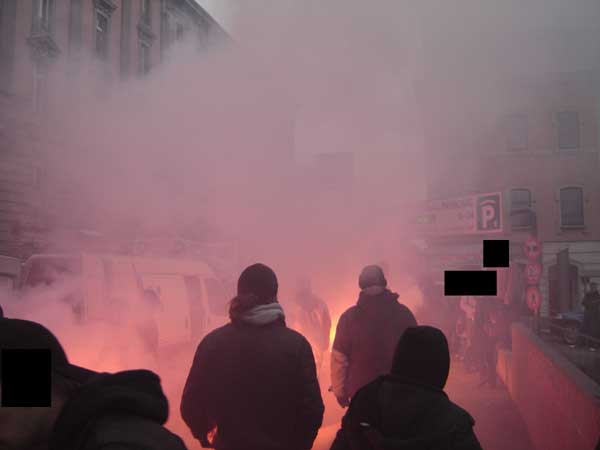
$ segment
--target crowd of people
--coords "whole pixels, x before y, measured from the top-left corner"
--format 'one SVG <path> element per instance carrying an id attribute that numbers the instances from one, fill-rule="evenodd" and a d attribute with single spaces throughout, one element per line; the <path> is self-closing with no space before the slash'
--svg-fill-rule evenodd
<path id="1" fill-rule="evenodd" d="M 229 324 L 209 332 L 198 345 L 183 393 L 180 411 L 183 419 L 202 446 L 222 450 L 310 450 L 323 422 L 324 407 L 317 369 L 329 344 L 330 317 L 325 304 L 313 294 L 309 283 L 301 282 L 296 301 L 300 313 L 296 315 L 310 339 L 287 326 L 285 311 L 278 299 L 278 280 L 273 270 L 262 264 L 255 264 L 242 271 L 237 284 L 237 294 L 229 304 Z M 342 314 L 338 323 L 331 354 L 331 388 L 339 404 L 347 409 L 331 449 L 438 449 L 481 450 L 473 430 L 474 420 L 467 412 L 452 402 L 444 392 L 450 366 L 450 348 L 444 332 L 433 326 L 419 326 L 413 314 L 388 287 L 384 272 L 379 266 L 366 266 L 358 277 L 360 291 L 357 303 Z M 27 320 L 0 318 L 0 347 L 2 351 L 16 349 L 49 349 L 51 354 L 51 405 L 47 407 L 18 407 L 4 404 L 0 411 L 0 448 L 4 449 L 165 450 L 185 449 L 184 441 L 164 427 L 168 416 L 168 403 L 157 375 L 147 370 L 133 370 L 114 373 L 99 373 L 71 364 L 57 338 L 44 326 Z M 146 330 L 151 343 L 155 343 L 154 330 Z"/>
<path id="2" fill-rule="evenodd" d="M 467 371 L 473 373 L 479 372 L 481 377 L 480 387 L 487 385 L 494 388 L 497 380 L 496 367 L 498 348 L 502 347 L 511 348 L 510 323 L 515 320 L 522 312 L 514 310 L 516 305 L 507 305 L 501 299 L 491 296 L 476 296 L 444 297 L 443 286 L 436 285 L 430 280 L 423 280 L 421 287 L 423 294 L 424 303 L 419 315 L 424 320 L 439 327 L 448 336 L 450 350 L 457 360 L 462 362 Z"/>

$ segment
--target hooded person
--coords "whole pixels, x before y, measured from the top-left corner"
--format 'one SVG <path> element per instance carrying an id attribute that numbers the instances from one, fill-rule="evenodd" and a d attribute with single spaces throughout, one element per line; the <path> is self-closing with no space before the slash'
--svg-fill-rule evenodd
<path id="1" fill-rule="evenodd" d="M 70 364 L 63 348 L 55 336 L 47 329 L 38 323 L 16 319 L 0 319 L 0 347 L 2 353 L 0 373 L 8 377 L 1 384 L 0 397 L 4 400 L 0 412 L 0 449 L 91 450 L 103 449 L 136 450 L 186 450 L 183 440 L 163 427 L 168 417 L 168 402 L 162 390 L 159 378 L 156 374 L 146 370 L 125 371 L 113 374 L 96 372 Z M 11 349 L 48 349 L 50 353 L 50 406 L 23 406 L 16 393 L 22 388 L 10 384 L 13 362 L 18 360 L 8 356 Z M 28 373 L 23 376 L 38 387 L 48 381 L 37 378 L 38 373 Z M 3 404 L 11 398 L 11 406 Z"/>
<path id="2" fill-rule="evenodd" d="M 297 329 L 302 332 L 312 345 L 316 360 L 318 369 L 321 367 L 325 353 L 329 350 L 330 340 L 331 317 L 326 303 L 314 293 L 310 280 L 305 278 L 299 280 L 294 301 L 294 313 Z"/>
<path id="3" fill-rule="evenodd" d="M 474 421 L 470 414 L 449 400 L 443 389 L 449 376 L 450 358 L 447 340 L 439 329 L 427 326 L 407 328 L 396 348 L 391 373 L 380 377 L 360 389 L 353 398 L 330 450 L 349 450 L 353 449 L 370 450 L 384 449 L 389 450 L 444 450 L 450 448 L 457 450 L 481 450 L 480 444 L 473 430 Z"/>
<path id="4" fill-rule="evenodd" d="M 199 344 L 185 385 L 181 405 L 181 415 L 196 439 L 205 447 L 212 447 L 221 450 L 310 450 L 323 420 L 324 407 L 316 374 L 315 363 L 310 343 L 300 334 L 286 327 L 284 310 L 277 301 L 278 283 L 275 273 L 264 264 L 254 264 L 243 271 L 238 280 L 237 295 L 230 303 L 230 323 L 209 333 Z"/>
<path id="5" fill-rule="evenodd" d="M 380 266 L 372 265 L 364 268 L 359 277 L 359 286 L 361 290 L 357 304 L 351 307 L 342 314 L 338 322 L 331 355 L 331 373 L 332 389 L 339 404 L 343 407 L 348 406 L 350 399 L 358 389 L 381 375 L 389 372 L 391 365 L 395 346 L 406 328 L 417 325 L 415 317 L 407 307 L 398 302 L 398 295 L 387 289 L 387 281 Z"/>
<path id="6" fill-rule="evenodd" d="M 582 305 L 584 306 L 584 313 L 583 330 L 585 334 L 593 338 L 598 339 L 600 336 L 600 294 L 598 291 L 598 284 L 593 282 L 594 283 L 590 283 L 590 289 L 585 295 L 582 301 Z M 590 343 L 590 348 L 595 350 L 596 344 L 587 339 Z"/>

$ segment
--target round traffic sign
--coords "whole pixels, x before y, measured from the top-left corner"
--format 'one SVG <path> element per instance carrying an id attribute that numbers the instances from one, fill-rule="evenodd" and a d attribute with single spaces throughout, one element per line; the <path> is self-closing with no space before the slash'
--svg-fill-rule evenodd
<path id="1" fill-rule="evenodd" d="M 528 307 L 533 311 L 537 311 L 541 304 L 541 294 L 538 287 L 534 286 L 529 286 L 526 292 L 526 299 Z"/>
<path id="2" fill-rule="evenodd" d="M 529 237 L 525 242 L 524 247 L 524 251 L 526 256 L 531 260 L 535 260 L 540 256 L 541 252 L 541 242 L 537 238 L 533 237 Z"/>
<path id="3" fill-rule="evenodd" d="M 542 274 L 542 267 L 540 263 L 531 262 L 526 265 L 525 270 L 526 278 L 529 285 L 538 285 Z"/>

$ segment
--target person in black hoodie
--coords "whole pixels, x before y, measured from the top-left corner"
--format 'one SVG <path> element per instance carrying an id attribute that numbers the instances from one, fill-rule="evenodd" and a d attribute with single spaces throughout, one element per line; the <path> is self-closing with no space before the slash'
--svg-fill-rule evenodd
<path id="1" fill-rule="evenodd" d="M 467 412 L 449 400 L 443 389 L 449 376 L 450 359 L 447 340 L 441 330 L 428 326 L 408 327 L 396 347 L 391 373 L 380 377 L 359 390 L 353 398 L 330 450 L 383 450 L 482 450 L 479 442 L 473 431 L 474 420 Z"/>
<path id="2" fill-rule="evenodd" d="M 184 390 L 181 405 L 182 417 L 203 447 L 213 447 L 219 450 L 310 450 L 323 420 L 324 407 L 316 374 L 315 360 L 309 342 L 300 334 L 286 327 L 284 311 L 277 300 L 278 284 L 275 273 L 264 264 L 255 264 L 245 269 L 239 277 L 237 289 L 238 295 L 231 301 L 229 313 L 232 322 L 209 333 L 199 344 Z"/>
<path id="3" fill-rule="evenodd" d="M 340 406 L 347 407 L 350 399 L 359 388 L 381 375 L 389 372 L 391 366 L 394 349 L 405 328 L 417 325 L 416 319 L 409 309 L 397 301 L 399 295 L 387 289 L 387 282 L 380 266 L 372 265 L 364 268 L 359 277 L 359 286 L 361 290 L 357 304 L 343 313 L 338 322 L 331 355 L 331 373 L 332 389 Z"/>
<path id="4" fill-rule="evenodd" d="M 113 374 L 96 372 L 70 364 L 60 343 L 50 331 L 38 323 L 16 319 L 0 319 L 0 349 L 49 349 L 51 356 L 51 405 L 47 407 L 0 407 L 0 448 L 11 450 L 45 449 L 54 450 L 186 450 L 183 440 L 163 427 L 168 417 L 168 402 L 162 390 L 159 377 L 148 370 L 133 370 Z"/>

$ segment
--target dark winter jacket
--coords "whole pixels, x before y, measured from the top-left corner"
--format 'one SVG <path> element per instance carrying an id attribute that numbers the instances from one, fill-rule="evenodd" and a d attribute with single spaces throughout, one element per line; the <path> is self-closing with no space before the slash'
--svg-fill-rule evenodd
<path id="1" fill-rule="evenodd" d="M 330 450 L 482 450 L 473 430 L 474 420 L 467 412 L 449 400 L 442 390 L 405 381 L 393 375 L 380 377 L 359 390 L 353 398 L 348 411 L 342 421 L 342 426 Z M 370 424 L 368 432 L 364 424 Z M 370 433 L 375 435 L 371 439 Z"/>
<path id="2" fill-rule="evenodd" d="M 163 427 L 168 417 L 168 402 L 162 390 L 158 376 L 147 370 L 137 370 L 110 374 L 99 374 L 93 377 L 78 389 L 66 403 L 57 419 L 50 441 L 49 450 L 186 450 L 185 445 L 180 438 Z"/>
<path id="3" fill-rule="evenodd" d="M 412 313 L 408 308 L 397 301 L 398 295 L 387 290 L 375 295 L 368 295 L 362 290 L 356 305 L 350 308 L 340 317 L 333 345 L 333 351 L 338 352 L 346 356 L 348 365 L 345 375 L 344 389 L 347 396 L 351 397 L 359 388 L 372 381 L 379 376 L 390 372 L 395 347 L 406 328 L 418 325 Z M 334 391 L 339 390 L 334 379 Z M 332 371 L 336 370 L 332 365 Z"/>
<path id="4" fill-rule="evenodd" d="M 280 319 L 265 325 L 234 322 L 217 329 L 207 335 L 198 346 L 184 391 L 181 406 L 182 416 L 194 435 L 204 447 L 213 446 L 220 450 L 310 450 L 322 422 L 324 407 L 316 374 L 315 362 L 310 344 L 302 335 L 286 327 L 284 319 Z M 211 443 L 207 436 L 216 426 L 217 432 Z"/>
<path id="5" fill-rule="evenodd" d="M 583 299 L 582 303 L 584 307 L 584 318 L 583 329 L 584 333 L 596 338 L 600 337 L 600 293 L 596 291 L 586 293 Z"/>

